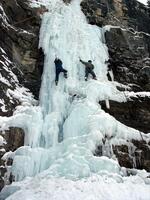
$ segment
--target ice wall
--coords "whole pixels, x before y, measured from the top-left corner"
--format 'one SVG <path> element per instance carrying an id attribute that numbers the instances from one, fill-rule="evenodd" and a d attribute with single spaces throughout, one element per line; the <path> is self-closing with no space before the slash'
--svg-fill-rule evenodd
<path id="1" fill-rule="evenodd" d="M 28 176 L 34 176 L 42 171 L 44 176 L 61 176 L 74 179 L 90 176 L 93 173 L 101 173 L 105 171 L 111 173 L 123 174 L 120 168 L 117 161 L 102 156 L 98 158 L 93 156 L 93 152 L 97 143 L 102 143 L 104 136 L 114 138 L 114 141 L 122 141 L 128 137 L 130 140 L 129 134 L 131 130 L 117 121 L 102 110 L 99 104 L 99 100 L 107 100 L 125 101 L 124 95 L 116 89 L 115 83 L 107 81 L 107 67 L 104 61 L 108 59 L 107 47 L 104 42 L 104 34 L 103 29 L 88 24 L 81 10 L 80 5 L 81 0 L 72 0 L 71 4 L 67 5 L 62 0 L 49 0 L 47 6 L 50 11 L 44 14 L 41 27 L 39 47 L 43 48 L 45 55 L 44 74 L 43 72 L 42 83 L 40 94 L 40 106 L 26 109 L 20 113 L 8 120 L 6 119 L 7 125 L 17 124 L 21 127 L 23 126 L 26 131 L 26 137 L 25 146 L 18 149 L 15 154 L 12 170 L 16 180 L 21 180 Z M 95 67 L 94 70 L 97 76 L 98 80 L 93 80 L 90 78 L 86 83 L 84 80 L 84 67 L 79 61 L 79 57 L 86 61 L 91 59 Z M 57 87 L 55 84 L 55 70 L 54 61 L 56 54 L 63 62 L 64 68 L 68 70 L 68 79 L 64 79 L 62 73 Z M 138 131 L 132 129 L 132 138 L 139 138 Z"/>

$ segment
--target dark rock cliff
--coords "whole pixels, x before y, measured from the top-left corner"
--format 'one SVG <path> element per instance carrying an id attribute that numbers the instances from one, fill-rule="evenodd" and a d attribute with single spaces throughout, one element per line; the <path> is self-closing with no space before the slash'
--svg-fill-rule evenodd
<path id="1" fill-rule="evenodd" d="M 82 9 L 88 20 L 90 24 L 95 24 L 99 26 L 103 26 L 109 24 L 122 27 L 130 27 L 136 30 L 137 31 L 143 31 L 149 33 L 150 33 L 150 27 L 147 25 L 150 23 L 149 12 L 145 5 L 142 4 L 135 0 L 83 0 L 81 4 Z"/>
<path id="2" fill-rule="evenodd" d="M 19 87 L 25 87 L 33 94 L 35 98 L 38 98 L 38 94 L 40 86 L 40 75 L 41 77 L 40 71 L 38 67 L 43 67 L 38 65 L 41 58 L 41 51 L 39 55 L 38 44 L 38 39 L 40 24 L 41 19 L 37 9 L 30 8 L 28 1 L 14 0 L 10 1 L 2 0 L 0 7 L 0 44 L 1 50 L 0 48 L 1 54 L 0 52 L 1 60 L 0 67 L 2 74 L 3 79 L 8 79 L 8 76 L 11 81 L 11 85 L 7 84 L 6 81 L 3 81 L 0 87 L 2 92 L 1 95 L 3 99 L 4 103 L 7 107 L 8 112 L 6 113 L 1 111 L 1 115 L 10 116 L 17 105 L 20 103 L 18 99 L 13 97 L 12 102 L 9 101 L 9 96 L 5 94 L 7 93 L 8 89 L 13 90 Z"/>
<path id="3" fill-rule="evenodd" d="M 150 19 L 149 12 L 146 6 L 134 0 L 83 0 L 81 4 L 82 10 L 86 16 L 89 23 L 101 27 L 110 24 L 106 28 L 105 37 L 110 59 L 108 65 L 109 69 L 113 71 L 114 80 L 127 86 L 127 90 L 135 92 L 132 97 L 127 96 L 124 88 L 117 88 L 124 92 L 127 102 L 121 103 L 110 101 L 110 109 L 107 109 L 105 102 L 100 102 L 103 109 L 122 123 L 128 126 L 139 130 L 139 135 L 141 132 L 150 133 L 150 111 L 149 107 L 150 103 L 150 98 L 148 93 L 150 90 L 150 29 Z M 150 144 L 147 144 L 141 137 L 141 141 L 127 141 L 128 145 L 113 146 L 113 151 L 118 159 L 121 166 L 131 168 L 135 167 L 139 169 L 145 169 L 150 171 Z M 95 155 L 100 156 L 102 155 L 102 147 L 98 146 L 95 152 Z M 135 150 L 131 154 L 131 148 Z"/>
<path id="4" fill-rule="evenodd" d="M 45 8 L 31 8 L 29 2 L 26 0 L 1 0 L 0 5 L 0 92 L 0 116 L 12 116 L 14 111 L 18 105 L 22 104 L 24 98 L 34 99 L 38 99 L 40 86 L 41 82 L 41 76 L 43 68 L 44 56 L 42 51 L 38 49 L 39 32 L 41 21 L 40 15 L 44 12 Z M 4 144 L 0 144 L 0 191 L 4 184 L 3 177 L 6 171 L 7 165 L 11 165 L 13 161 L 7 160 L 3 161 L 1 159 L 5 153 L 10 151 L 14 151 L 21 146 L 24 145 L 24 133 L 22 129 L 9 127 L 9 130 L 0 132 L 0 137 L 4 137 Z"/>

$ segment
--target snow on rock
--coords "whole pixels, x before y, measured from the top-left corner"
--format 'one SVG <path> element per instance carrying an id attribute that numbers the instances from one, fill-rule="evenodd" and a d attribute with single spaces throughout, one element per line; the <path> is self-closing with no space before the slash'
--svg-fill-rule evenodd
<path id="1" fill-rule="evenodd" d="M 126 91 L 125 93 L 126 97 L 150 97 L 150 92 L 128 92 Z"/>
<path id="2" fill-rule="evenodd" d="M 137 0 L 137 1 L 142 3 L 146 5 L 147 4 L 147 0 Z"/>
<path id="3" fill-rule="evenodd" d="M 40 82 L 38 83 L 39 78 L 37 78 L 38 71 L 32 74 L 31 71 L 35 69 L 36 55 L 38 58 L 38 49 L 37 51 L 38 43 L 38 35 L 39 31 L 40 19 L 35 9 L 31 9 L 27 2 L 18 2 L 14 0 L 11 2 L 2 2 L 0 6 L 0 17 L 1 21 L 0 28 L 1 26 L 0 33 L 1 37 L 0 42 L 0 88 L 1 92 L 0 97 L 0 116 L 11 116 L 18 105 L 22 104 L 26 104 L 31 105 L 35 103 L 33 93 L 38 98 L 38 93 Z M 19 23 L 28 19 L 28 17 L 34 18 L 34 20 L 31 20 L 24 23 Z M 33 74 L 37 77 L 33 79 L 29 81 L 31 75 L 33 78 Z M 30 8 L 30 14 L 27 12 Z M 27 8 L 24 10 L 24 6 Z M 27 74 L 27 70 L 30 73 Z"/>
<path id="4" fill-rule="evenodd" d="M 1 52 L 0 61 L 0 81 L 1 85 L 0 108 L 0 112 L 4 113 L 0 115 L 8 116 L 10 112 L 10 110 L 13 110 L 13 106 L 14 107 L 19 104 L 25 102 L 31 105 L 33 105 L 35 102 L 33 95 L 29 92 L 29 90 L 20 85 L 19 81 L 16 75 L 13 71 L 14 70 L 18 71 L 17 74 L 21 73 L 16 67 L 14 63 L 10 61 L 10 60 L 7 54 L 3 48 L 0 48 L 0 54 Z"/>
<path id="5" fill-rule="evenodd" d="M 4 138 L 0 135 L 0 146 L 4 146 L 2 145 L 6 143 L 6 142 Z"/>
<path id="6" fill-rule="evenodd" d="M 30 4 L 30 6 L 34 8 L 38 8 L 42 6 L 45 6 L 47 7 L 52 3 L 48 0 L 37 0 L 39 1 L 35 0 L 29 0 Z M 54 2 L 55 2 L 55 1 L 54 0 Z"/>
<path id="7" fill-rule="evenodd" d="M 3 155 L 2 160 L 6 161 L 7 159 L 8 161 L 8 157 L 9 158 L 13 159 L 14 157 L 14 152 L 10 151 L 8 152 L 7 152 Z"/>
<path id="8" fill-rule="evenodd" d="M 2 19 L 2 24 L 3 26 L 7 26 L 8 24 L 8 18 L 5 13 L 3 8 L 0 4 L 0 19 Z"/>

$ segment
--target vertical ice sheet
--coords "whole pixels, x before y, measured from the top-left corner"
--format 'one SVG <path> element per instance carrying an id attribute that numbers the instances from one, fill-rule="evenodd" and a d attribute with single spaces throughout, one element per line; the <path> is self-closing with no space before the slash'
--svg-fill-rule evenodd
<path id="1" fill-rule="evenodd" d="M 106 45 L 103 43 L 104 39 L 103 29 L 88 24 L 85 17 L 81 11 L 80 4 L 81 0 L 74 0 L 68 5 L 64 4 L 62 0 L 49 0 L 49 12 L 44 14 L 41 29 L 39 46 L 43 48 L 45 55 L 44 74 L 43 72 L 42 83 L 40 94 L 40 107 L 41 113 L 36 115 L 43 116 L 39 118 L 36 117 L 37 121 L 33 120 L 29 125 L 30 129 L 28 136 L 28 140 L 33 142 L 33 144 L 29 143 L 29 146 L 24 147 L 17 150 L 12 169 L 17 180 L 20 180 L 27 176 L 33 176 L 38 173 L 47 170 L 43 174 L 52 176 L 63 176 L 74 179 L 88 176 L 92 173 L 99 173 L 104 170 L 110 172 L 119 173 L 120 169 L 118 163 L 105 157 L 95 158 L 92 152 L 95 148 L 97 141 L 102 142 L 102 138 L 107 134 L 111 137 L 128 135 L 129 131 L 120 124 L 118 125 L 115 119 L 102 111 L 98 102 L 100 100 L 112 99 L 123 100 L 122 96 L 116 89 L 113 83 L 107 81 L 106 73 L 108 69 L 104 63 L 108 56 Z M 91 79 L 87 82 L 84 81 L 84 67 L 79 61 L 79 57 L 86 61 L 92 59 L 95 67 L 94 71 L 99 79 L 96 81 Z M 55 70 L 54 61 L 56 54 L 63 62 L 64 68 L 68 70 L 68 80 L 64 79 L 62 73 L 57 87 L 55 84 Z"/>
<path id="2" fill-rule="evenodd" d="M 107 59 L 107 50 L 106 45 L 102 43 L 102 39 L 103 35 L 101 29 L 95 26 L 88 25 L 86 21 L 85 17 L 81 11 L 80 4 L 81 1 L 77 0 L 72 2 L 70 6 L 65 5 L 62 1 L 57 1 L 51 2 L 50 8 L 50 12 L 46 13 L 43 19 L 40 36 L 40 42 L 39 46 L 43 48 L 46 56 L 45 61 L 44 72 L 40 96 L 40 104 L 43 110 L 44 119 L 42 139 L 44 144 L 47 148 L 51 145 L 56 145 L 59 132 L 62 125 L 63 127 L 63 123 L 68 114 L 70 105 L 69 92 L 76 93 L 80 87 L 84 87 L 85 83 L 83 83 L 84 77 L 84 67 L 79 61 L 79 57 L 86 61 L 90 59 L 94 60 L 95 70 L 97 75 L 100 80 L 106 80 L 106 67 L 104 64 L 105 59 Z M 68 80 L 64 80 L 61 74 L 60 76 L 59 84 L 56 88 L 55 83 L 55 70 L 54 61 L 56 54 L 63 62 L 64 68 L 68 69 Z M 84 116 L 88 115 L 88 110 L 82 111 Z M 50 145 L 46 145 L 47 141 L 51 140 L 50 141 Z M 78 123 L 75 127 L 80 126 Z M 75 119 L 79 116 L 74 116 Z"/>

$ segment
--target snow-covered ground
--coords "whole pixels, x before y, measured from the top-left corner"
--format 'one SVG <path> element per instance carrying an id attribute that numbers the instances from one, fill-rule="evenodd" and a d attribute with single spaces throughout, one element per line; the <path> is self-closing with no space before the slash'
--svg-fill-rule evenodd
<path id="1" fill-rule="evenodd" d="M 1 195 L 1 200 L 6 199 L 8 192 L 11 193 L 18 191 L 8 198 L 7 200 L 63 200 L 79 200 L 83 199 L 88 200 L 131 200 L 129 199 L 136 200 L 150 200 L 150 185 L 145 185 L 141 174 L 135 177 L 128 178 L 124 178 L 124 179 L 120 176 L 116 176 L 113 174 L 109 176 L 108 175 L 98 176 L 91 176 L 90 178 L 73 181 L 68 179 L 62 178 L 44 178 L 37 177 L 33 179 L 27 179 L 23 182 L 14 184 L 10 191 L 9 186 L 5 188 L 2 197 Z M 21 191 L 20 189 L 21 184 Z"/>
<path id="2" fill-rule="evenodd" d="M 120 167 L 112 152 L 111 144 L 123 144 L 132 139 L 141 140 L 141 135 L 137 130 L 129 128 L 115 120 L 112 116 L 104 112 L 99 104 L 99 100 L 105 100 L 108 108 L 109 106 L 109 99 L 121 102 L 126 101 L 126 97 L 124 93 L 118 91 L 116 88 L 117 83 L 108 81 L 106 76 L 107 72 L 107 66 L 104 61 L 108 59 L 108 54 L 104 36 L 104 29 L 99 28 L 88 24 L 85 17 L 81 11 L 80 4 L 81 0 L 73 0 L 70 5 L 66 5 L 60 0 L 41 0 L 40 2 L 45 4 L 50 11 L 44 14 L 41 29 L 39 46 L 43 48 L 45 55 L 45 62 L 40 95 L 40 105 L 35 107 L 27 105 L 20 106 L 11 118 L 1 118 L 0 125 L 2 131 L 11 126 L 15 126 L 23 128 L 26 133 L 25 142 L 25 146 L 20 148 L 15 152 L 12 172 L 18 182 L 28 177 L 36 176 L 33 178 L 28 178 L 23 182 L 14 183 L 9 187 L 4 189 L 1 195 L 3 199 L 10 193 L 20 188 L 21 190 L 8 198 L 8 200 L 31 199 L 56 199 L 61 199 L 65 200 L 70 199 L 79 199 L 94 200 L 98 199 L 125 200 L 129 199 L 136 200 L 150 200 L 148 173 L 143 172 L 142 176 L 138 174 L 133 177 L 125 177 L 127 174 L 126 169 Z M 97 81 L 90 78 L 86 83 L 84 80 L 84 67 L 79 61 L 79 57 L 86 61 L 91 59 L 95 67 L 94 71 L 98 77 Z M 55 85 L 55 71 L 54 60 L 57 55 L 63 62 L 64 68 L 68 69 L 68 79 L 65 79 L 61 74 L 58 86 Z M 105 156 L 99 157 L 92 156 L 97 144 L 103 144 L 103 138 L 109 138 L 110 144 L 110 148 L 105 152 Z M 149 141 L 149 134 L 141 133 L 144 139 Z M 36 2 L 32 6 L 38 6 Z"/>

